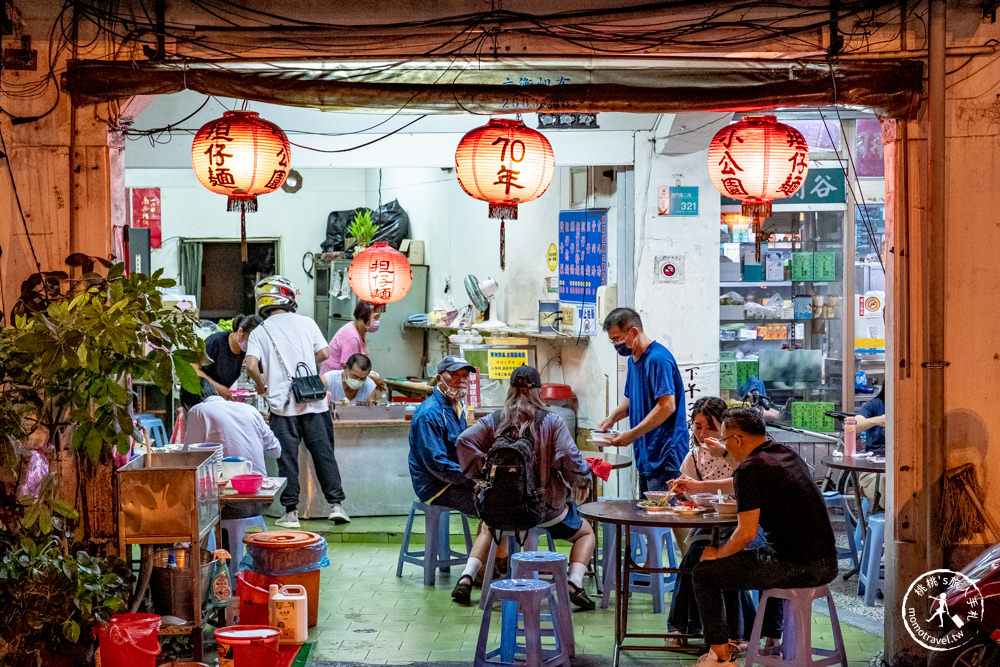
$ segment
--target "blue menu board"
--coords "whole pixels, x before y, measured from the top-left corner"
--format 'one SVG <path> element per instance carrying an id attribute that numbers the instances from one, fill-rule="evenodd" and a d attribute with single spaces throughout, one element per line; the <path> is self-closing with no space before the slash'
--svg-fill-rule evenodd
<path id="1" fill-rule="evenodd" d="M 587 209 L 561 211 L 559 215 L 559 298 L 561 302 L 583 305 L 596 303 L 597 288 L 606 283 L 607 273 L 607 209 Z"/>

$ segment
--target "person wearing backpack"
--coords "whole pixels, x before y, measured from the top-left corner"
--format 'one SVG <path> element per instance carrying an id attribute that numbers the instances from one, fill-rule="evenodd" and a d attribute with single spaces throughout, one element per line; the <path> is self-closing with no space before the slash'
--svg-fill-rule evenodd
<path id="1" fill-rule="evenodd" d="M 555 539 L 567 540 L 572 543 L 568 569 L 570 599 L 579 609 L 592 610 L 595 606 L 583 587 L 582 579 L 596 544 L 593 528 L 580 516 L 570 491 L 579 500 L 586 498 L 590 488 L 591 471 L 563 420 L 547 410 L 541 398 L 541 380 L 539 372 L 531 366 L 524 365 L 514 370 L 510 379 L 510 389 L 503 409 L 480 420 L 459 437 L 456 446 L 459 461 L 466 476 L 476 480 L 476 505 L 481 519 L 495 532 L 510 531 L 523 534 L 535 526 L 545 527 Z M 470 584 L 476 572 L 468 566 L 460 579 L 460 586 L 467 578 Z"/>

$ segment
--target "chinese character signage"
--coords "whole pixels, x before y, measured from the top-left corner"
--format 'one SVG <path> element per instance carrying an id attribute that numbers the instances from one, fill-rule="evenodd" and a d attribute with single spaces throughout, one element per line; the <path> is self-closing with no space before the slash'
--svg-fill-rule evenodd
<path id="1" fill-rule="evenodd" d="M 505 380 L 509 379 L 514 369 L 527 364 L 528 360 L 528 350 L 524 349 L 518 350 L 491 349 L 488 353 L 488 376 L 492 379 L 500 379 Z"/>
<path id="2" fill-rule="evenodd" d="M 698 216 L 698 201 L 699 195 L 697 186 L 678 186 L 674 187 L 658 187 L 658 216 Z"/>
<path id="3" fill-rule="evenodd" d="M 775 205 L 808 204 L 841 204 L 846 203 L 846 183 L 843 170 L 838 168 L 828 168 L 824 169 L 814 168 L 809 170 L 803 185 L 785 199 L 775 201 Z M 740 201 L 722 195 L 721 202 L 723 206 L 741 205 Z"/>
<path id="4" fill-rule="evenodd" d="M 150 232 L 150 248 L 161 248 L 161 201 L 160 188 L 131 188 L 131 227 L 148 228 Z"/>
<path id="5" fill-rule="evenodd" d="M 591 335 L 596 333 L 595 315 L 597 288 L 607 283 L 607 211 L 602 209 L 560 211 L 559 220 L 559 302 L 576 305 L 580 329 L 576 334 Z"/>

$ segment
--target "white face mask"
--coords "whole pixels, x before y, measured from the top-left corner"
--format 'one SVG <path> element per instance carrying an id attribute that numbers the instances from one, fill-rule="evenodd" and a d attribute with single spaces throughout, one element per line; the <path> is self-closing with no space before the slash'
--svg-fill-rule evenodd
<path id="1" fill-rule="evenodd" d="M 365 384 L 365 380 L 359 380 L 355 378 L 344 375 L 344 382 L 347 387 L 353 390 L 359 389 Z"/>

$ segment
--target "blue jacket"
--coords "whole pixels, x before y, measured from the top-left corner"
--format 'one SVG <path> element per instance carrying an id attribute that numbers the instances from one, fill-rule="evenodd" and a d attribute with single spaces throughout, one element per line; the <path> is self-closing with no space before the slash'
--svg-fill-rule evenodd
<path id="1" fill-rule="evenodd" d="M 458 418 L 450 402 L 437 388 L 431 395 L 416 410 L 411 422 L 409 437 L 410 450 L 408 461 L 412 486 L 419 500 L 424 503 L 438 494 L 449 484 L 467 485 L 471 484 L 459 465 L 456 450 L 456 442 L 459 436 L 468 426 L 464 413 Z"/>

